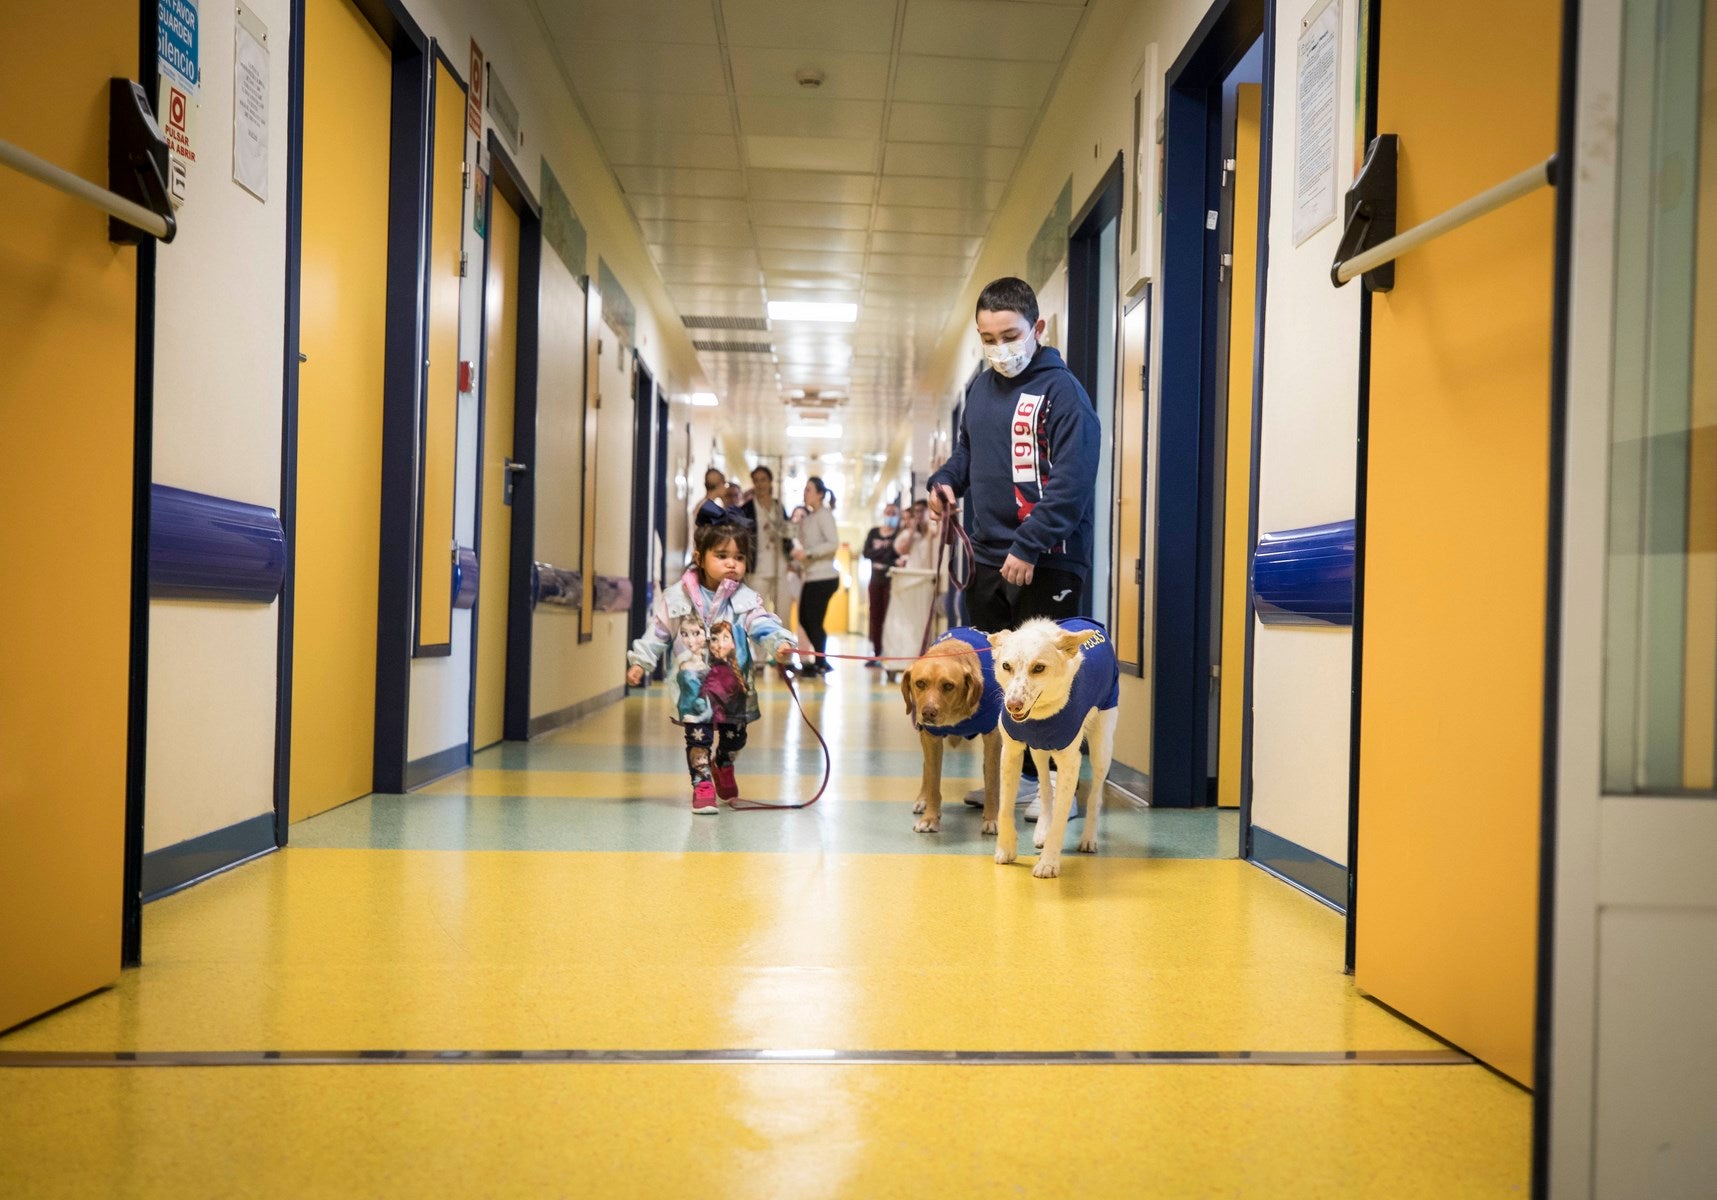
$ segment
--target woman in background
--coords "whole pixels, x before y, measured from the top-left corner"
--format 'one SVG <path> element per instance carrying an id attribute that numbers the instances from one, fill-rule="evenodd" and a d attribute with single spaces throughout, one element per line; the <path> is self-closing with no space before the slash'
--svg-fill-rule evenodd
<path id="1" fill-rule="evenodd" d="M 822 657 L 827 647 L 827 635 L 824 623 L 829 604 L 840 583 L 834 557 L 839 547 L 839 537 L 833 512 L 836 499 L 819 476 L 812 476 L 806 481 L 805 494 L 807 514 L 801 527 L 799 554 L 804 568 L 804 582 L 800 600 L 800 622 L 816 658 L 803 670 L 805 675 L 826 675 L 831 669 L 826 658 Z"/>

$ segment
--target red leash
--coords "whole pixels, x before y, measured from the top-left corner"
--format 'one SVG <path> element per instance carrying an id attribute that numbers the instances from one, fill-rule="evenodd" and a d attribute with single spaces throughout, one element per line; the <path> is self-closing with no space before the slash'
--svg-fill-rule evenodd
<path id="1" fill-rule="evenodd" d="M 818 742 L 823 758 L 823 776 L 817 791 L 809 800 L 794 804 L 760 802 L 735 798 L 728 802 L 733 811 L 778 811 L 807 809 L 823 797 L 832 777 L 832 755 L 822 734 L 805 709 L 790 668 L 782 666 L 780 672 L 801 717 Z M 964 544 L 969 562 L 976 562 L 972 543 L 954 514 L 950 513 L 943 527 L 943 537 L 932 581 L 939 583 L 944 557 L 949 558 L 949 579 L 957 591 L 964 592 L 969 581 L 957 578 L 954 573 L 951 552 L 957 538 Z M 880 658 L 875 656 L 831 654 L 802 650 L 801 654 L 823 659 L 863 661 L 916 661 L 919 656 L 899 656 Z M 940 589 L 934 585 L 932 603 L 921 646 L 920 656 L 929 647 L 935 619 L 935 595 Z"/>

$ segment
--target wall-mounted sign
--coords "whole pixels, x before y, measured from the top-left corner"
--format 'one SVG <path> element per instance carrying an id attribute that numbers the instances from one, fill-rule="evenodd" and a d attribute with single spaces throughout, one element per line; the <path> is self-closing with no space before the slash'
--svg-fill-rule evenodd
<path id="1" fill-rule="evenodd" d="M 1292 242 L 1297 247 L 1335 218 L 1337 206 L 1337 156 L 1338 72 L 1341 35 L 1341 6 L 1339 0 L 1321 0 L 1302 21 L 1297 49 L 1295 155 L 1295 186 L 1292 231 Z"/>
<path id="2" fill-rule="evenodd" d="M 515 154 L 522 149 L 523 137 L 519 111 L 499 79 L 493 63 L 487 65 L 488 76 L 486 108 Z"/>
<path id="3" fill-rule="evenodd" d="M 473 134 L 482 137 L 482 121 L 485 65 L 484 54 L 473 38 L 470 43 L 470 66 L 468 78 L 468 103 L 467 114 L 468 126 Z"/>
<path id="4" fill-rule="evenodd" d="M 198 0 L 158 0 L 158 60 L 163 73 L 173 73 L 186 91 L 194 94 L 200 83 L 198 48 Z"/>
<path id="5" fill-rule="evenodd" d="M 250 9 L 240 2 L 237 7 L 234 48 L 233 146 L 232 180 L 263 202 L 267 200 L 268 186 L 269 59 L 266 27 Z"/>

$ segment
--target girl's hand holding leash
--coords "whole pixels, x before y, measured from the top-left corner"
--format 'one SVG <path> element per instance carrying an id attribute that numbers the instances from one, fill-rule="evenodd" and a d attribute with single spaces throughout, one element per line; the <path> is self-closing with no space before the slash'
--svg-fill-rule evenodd
<path id="1" fill-rule="evenodd" d="M 626 674 L 626 680 L 629 685 L 635 687 L 641 686 L 644 682 L 644 669 L 636 665 L 632 665 L 628 670 Z"/>

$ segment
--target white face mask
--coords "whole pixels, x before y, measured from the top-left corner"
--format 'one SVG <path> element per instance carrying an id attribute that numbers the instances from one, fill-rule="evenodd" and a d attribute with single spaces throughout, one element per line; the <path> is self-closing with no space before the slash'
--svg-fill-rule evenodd
<path id="1" fill-rule="evenodd" d="M 983 346 L 983 353 L 990 366 L 1005 377 L 1011 378 L 1020 374 L 1030 362 L 1036 350 L 1035 337 L 1027 337 L 1008 343 Z"/>

